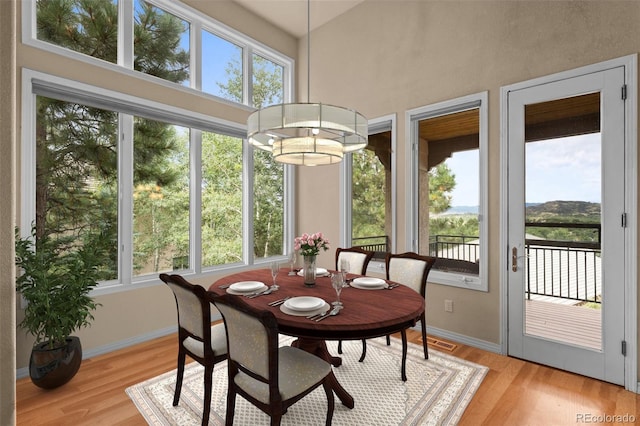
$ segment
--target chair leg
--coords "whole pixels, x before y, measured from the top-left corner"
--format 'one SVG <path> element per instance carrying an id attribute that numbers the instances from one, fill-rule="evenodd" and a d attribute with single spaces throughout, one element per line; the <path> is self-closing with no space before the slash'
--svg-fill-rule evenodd
<path id="1" fill-rule="evenodd" d="M 423 313 L 421 317 L 421 321 L 422 338 L 423 342 L 424 358 L 428 360 L 428 348 L 426 330 L 426 322 L 425 313 Z"/>
<path id="2" fill-rule="evenodd" d="M 359 360 L 359 362 L 363 362 L 366 356 L 367 348 L 366 339 L 362 339 L 362 351 L 361 356 Z"/>
<path id="3" fill-rule="evenodd" d="M 232 389 L 232 385 L 228 387 L 227 402 L 226 411 L 225 426 L 232 426 L 233 422 L 235 407 L 235 400 L 236 398 L 235 389 Z"/>
<path id="4" fill-rule="evenodd" d="M 387 335 L 386 338 L 386 342 L 387 346 L 390 346 L 390 335 Z"/>
<path id="5" fill-rule="evenodd" d="M 326 421 L 326 426 L 331 426 L 335 405 L 334 393 L 326 377 L 323 386 L 324 390 L 327 397 L 327 404 L 328 402 Z"/>
<path id="6" fill-rule="evenodd" d="M 177 406 L 179 402 L 183 380 L 185 365 L 186 354 L 179 349 L 177 364 L 177 373 L 176 384 L 174 394 L 173 406 Z"/>
<path id="7" fill-rule="evenodd" d="M 337 349 L 339 354 L 342 354 L 343 353 L 342 348 L 342 340 L 339 340 L 338 343 L 338 349 Z"/>
<path id="8" fill-rule="evenodd" d="M 206 365 L 204 373 L 204 394 L 203 409 L 202 426 L 207 426 L 209 423 L 210 411 L 211 407 L 212 387 L 212 378 L 214 366 L 212 365 Z"/>
<path id="9" fill-rule="evenodd" d="M 403 381 L 407 381 L 406 372 L 407 347 L 407 341 L 406 330 L 403 329 L 401 332 L 402 342 L 402 360 L 401 373 L 401 377 Z"/>
<path id="10" fill-rule="evenodd" d="M 273 426 L 280 426 L 281 422 L 282 414 L 272 414 L 271 416 L 270 425 Z"/>

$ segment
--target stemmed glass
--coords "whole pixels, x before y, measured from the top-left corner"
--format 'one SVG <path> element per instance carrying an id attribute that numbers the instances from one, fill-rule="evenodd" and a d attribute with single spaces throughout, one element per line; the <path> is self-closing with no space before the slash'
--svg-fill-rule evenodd
<path id="1" fill-rule="evenodd" d="M 337 306 L 342 306 L 342 302 L 340 300 L 340 294 L 343 288 L 344 284 L 344 279 L 342 273 L 337 273 L 335 274 L 331 274 L 331 282 L 332 286 L 336 292 L 337 296 L 337 300 L 334 302 L 332 302 L 332 305 Z"/>
<path id="2" fill-rule="evenodd" d="M 271 274 L 273 279 L 273 283 L 272 287 L 275 291 L 276 290 L 280 287 L 276 284 L 276 278 L 279 272 L 280 267 L 278 262 L 272 262 L 271 265 Z"/>
<path id="3" fill-rule="evenodd" d="M 287 275 L 292 276 L 296 275 L 296 273 L 294 271 L 295 264 L 297 259 L 296 257 L 296 253 L 295 252 L 291 252 L 289 256 L 290 271 Z"/>
<path id="4" fill-rule="evenodd" d="M 341 259 L 340 262 L 340 266 L 339 264 L 341 275 L 342 273 L 343 281 L 347 282 L 346 281 L 346 276 L 350 269 L 350 264 L 348 260 L 346 259 Z"/>

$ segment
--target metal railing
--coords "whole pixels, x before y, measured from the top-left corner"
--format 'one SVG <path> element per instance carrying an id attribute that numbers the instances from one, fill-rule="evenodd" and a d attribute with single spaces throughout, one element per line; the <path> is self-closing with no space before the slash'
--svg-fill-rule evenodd
<path id="1" fill-rule="evenodd" d="M 593 241 L 565 241 L 529 238 L 525 240 L 527 271 L 527 298 L 531 299 L 532 295 L 548 296 L 585 302 L 601 303 L 601 224 L 571 223 L 548 223 L 526 222 L 525 226 L 531 228 L 557 228 L 593 230 Z"/>
<path id="2" fill-rule="evenodd" d="M 527 268 L 526 283 L 526 293 L 528 300 L 533 295 L 545 296 L 586 302 L 601 303 L 601 260 L 600 256 L 601 228 L 600 224 L 567 223 L 545 223 L 527 222 L 526 227 L 582 229 L 593 229 L 594 241 L 566 241 L 529 238 L 525 240 L 526 264 Z M 478 236 L 450 235 L 437 235 L 430 238 L 429 254 L 439 259 L 433 268 L 445 271 L 478 274 L 479 245 Z"/>
<path id="3" fill-rule="evenodd" d="M 379 259 L 385 259 L 386 254 L 389 250 L 389 237 L 385 235 L 380 236 L 362 237 L 352 239 L 352 245 L 355 247 L 374 252 L 374 258 Z"/>

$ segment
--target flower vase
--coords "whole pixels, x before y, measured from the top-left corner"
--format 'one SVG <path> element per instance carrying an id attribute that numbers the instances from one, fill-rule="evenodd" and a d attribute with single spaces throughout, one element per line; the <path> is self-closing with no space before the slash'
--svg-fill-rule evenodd
<path id="1" fill-rule="evenodd" d="M 304 263 L 303 267 L 304 285 L 307 287 L 314 287 L 316 283 L 316 255 L 305 255 L 303 257 Z"/>

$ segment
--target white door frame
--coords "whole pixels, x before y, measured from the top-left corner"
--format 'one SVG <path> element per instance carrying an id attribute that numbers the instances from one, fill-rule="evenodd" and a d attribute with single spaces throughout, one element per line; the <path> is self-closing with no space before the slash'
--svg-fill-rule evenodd
<path id="1" fill-rule="evenodd" d="M 500 110 L 500 158 L 501 168 L 500 172 L 501 200 L 500 225 L 500 298 L 501 350 L 502 354 L 508 354 L 508 270 L 510 263 L 508 248 L 508 181 L 508 93 L 511 91 L 617 67 L 623 66 L 625 70 L 625 80 L 627 101 L 625 107 L 625 181 L 627 185 L 625 189 L 625 206 L 627 221 L 625 241 L 625 265 L 624 276 L 625 302 L 624 311 L 626 349 L 625 366 L 625 389 L 640 394 L 640 385 L 637 374 L 637 299 L 638 295 L 637 264 L 637 200 L 638 196 L 637 147 L 638 140 L 637 131 L 637 54 L 627 56 L 506 86 L 501 87 Z"/>

